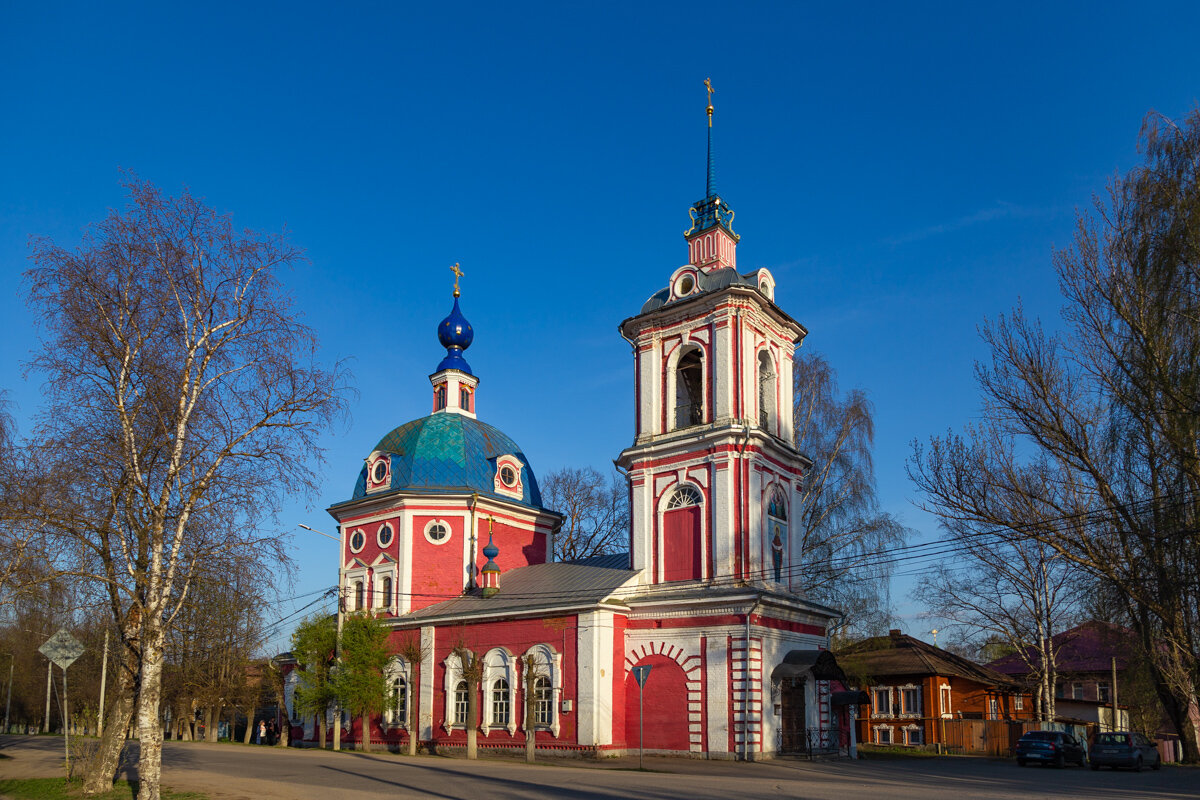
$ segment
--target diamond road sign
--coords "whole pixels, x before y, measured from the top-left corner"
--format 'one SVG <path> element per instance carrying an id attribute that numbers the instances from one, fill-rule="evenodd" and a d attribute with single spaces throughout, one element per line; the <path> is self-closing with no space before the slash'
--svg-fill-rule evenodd
<path id="1" fill-rule="evenodd" d="M 61 629 L 40 647 L 39 651 L 62 669 L 69 667 L 84 651 L 84 646 L 68 632 L 64 629 Z"/>

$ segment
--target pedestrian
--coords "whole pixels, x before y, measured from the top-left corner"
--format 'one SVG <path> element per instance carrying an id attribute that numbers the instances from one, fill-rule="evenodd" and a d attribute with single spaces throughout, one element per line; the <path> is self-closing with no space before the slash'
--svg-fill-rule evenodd
<path id="1" fill-rule="evenodd" d="M 265 720 L 260 720 L 257 733 L 256 744 L 261 745 L 266 735 L 266 724 Z"/>

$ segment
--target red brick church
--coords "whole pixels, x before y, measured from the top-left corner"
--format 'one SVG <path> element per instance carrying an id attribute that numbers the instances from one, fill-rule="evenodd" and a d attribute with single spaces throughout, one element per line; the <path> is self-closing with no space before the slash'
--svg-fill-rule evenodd
<path id="1" fill-rule="evenodd" d="M 798 536 L 789 523 L 808 461 L 794 448 L 792 356 L 807 330 L 775 304 L 775 279 L 767 269 L 738 272 L 732 211 L 711 185 L 711 103 L 708 107 L 710 157 L 706 197 L 691 207 L 687 259 L 619 330 L 633 346 L 636 417 L 633 440 L 616 461 L 629 477 L 631 512 L 628 552 L 569 562 L 551 561 L 561 516 L 543 505 L 531 459 L 509 436 L 484 420 L 487 404 L 466 356 L 474 334 L 460 307 L 457 274 L 452 311 L 437 327 L 445 355 L 430 378 L 431 413 L 386 433 L 367 455 L 351 497 L 330 507 L 342 540 L 339 576 L 345 614 L 368 610 L 385 615 L 395 641 L 419 640 L 424 656 L 414 664 L 394 657 L 387 676 L 396 709 L 371 722 L 372 742 L 400 745 L 412 737 L 441 748 L 465 744 L 468 690 L 455 648 L 465 647 L 484 664 L 477 697 L 480 748 L 522 748 L 529 734 L 543 750 L 616 753 L 638 748 L 638 687 L 631 668 L 650 665 L 644 700 L 645 750 L 717 758 L 756 759 L 804 749 L 814 731 L 831 727 L 829 679 L 838 673 L 827 653 L 827 628 L 838 612 L 805 599 L 797 580 Z M 292 740 L 315 741 L 314 720 L 293 720 Z M 363 735 L 360 719 L 342 718 L 342 742 L 355 742 Z M 416 704 L 416 730 L 406 729 L 409 704 Z M 287 683 L 288 706 L 298 676 L 292 672 Z M 526 664 L 535 664 L 535 680 L 525 681 Z"/>

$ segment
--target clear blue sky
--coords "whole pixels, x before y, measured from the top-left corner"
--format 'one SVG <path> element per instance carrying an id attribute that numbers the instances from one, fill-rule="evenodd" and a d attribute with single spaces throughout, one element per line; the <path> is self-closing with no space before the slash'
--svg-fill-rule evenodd
<path id="1" fill-rule="evenodd" d="M 570 464 L 604 467 L 632 440 L 632 359 L 616 328 L 686 260 L 687 207 L 704 194 L 704 77 L 715 84 L 717 185 L 735 211 L 742 271 L 765 265 L 777 275 L 777 302 L 811 330 L 806 345 L 831 359 L 843 384 L 867 389 L 877 409 L 877 476 L 882 503 L 927 538 L 936 535 L 935 523 L 915 510 L 903 466 L 913 440 L 962 426 L 978 412 L 971 365 L 983 354 L 975 326 L 1016 304 L 1051 318 L 1060 306 L 1050 263 L 1053 248 L 1070 244 L 1074 215 L 1114 172 L 1137 164 L 1136 138 L 1147 110 L 1180 117 L 1198 103 L 1200 5 L 1193 3 L 964 4 L 656 3 L 404 4 L 213 3 L 185 10 L 172 3 L 8 3 L 0 11 L 0 387 L 9 390 L 24 431 L 38 402 L 37 378 L 22 373 L 35 341 L 21 283 L 31 234 L 74 244 L 85 225 L 123 203 L 119 169 L 131 169 L 173 193 L 185 185 L 246 227 L 288 231 L 312 261 L 292 274 L 289 287 L 331 358 L 350 357 L 360 395 L 350 424 L 329 439 L 323 492 L 308 506 L 289 507 L 277 522 L 293 539 L 300 572 L 292 596 L 335 583 L 335 545 L 294 527 L 333 528 L 322 508 L 349 497 L 362 459 L 387 430 L 429 412 L 428 376 L 441 358 L 434 327 L 450 308 L 450 263 L 463 264 L 463 309 L 478 334 L 468 358 L 481 379 L 479 414 L 520 442 L 539 475 Z M 909 601 L 907 577 L 894 590 L 909 632 L 925 633 Z"/>

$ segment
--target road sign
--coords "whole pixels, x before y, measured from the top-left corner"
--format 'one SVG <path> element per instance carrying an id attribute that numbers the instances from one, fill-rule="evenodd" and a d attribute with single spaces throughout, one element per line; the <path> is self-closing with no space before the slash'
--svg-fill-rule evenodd
<path id="1" fill-rule="evenodd" d="M 640 688 L 644 686 L 651 669 L 651 665 L 640 665 L 632 668 L 631 671 Z"/>
<path id="2" fill-rule="evenodd" d="M 39 651 L 54 663 L 64 670 L 80 657 L 84 651 L 85 647 L 65 629 L 61 629 L 40 647 Z"/>

